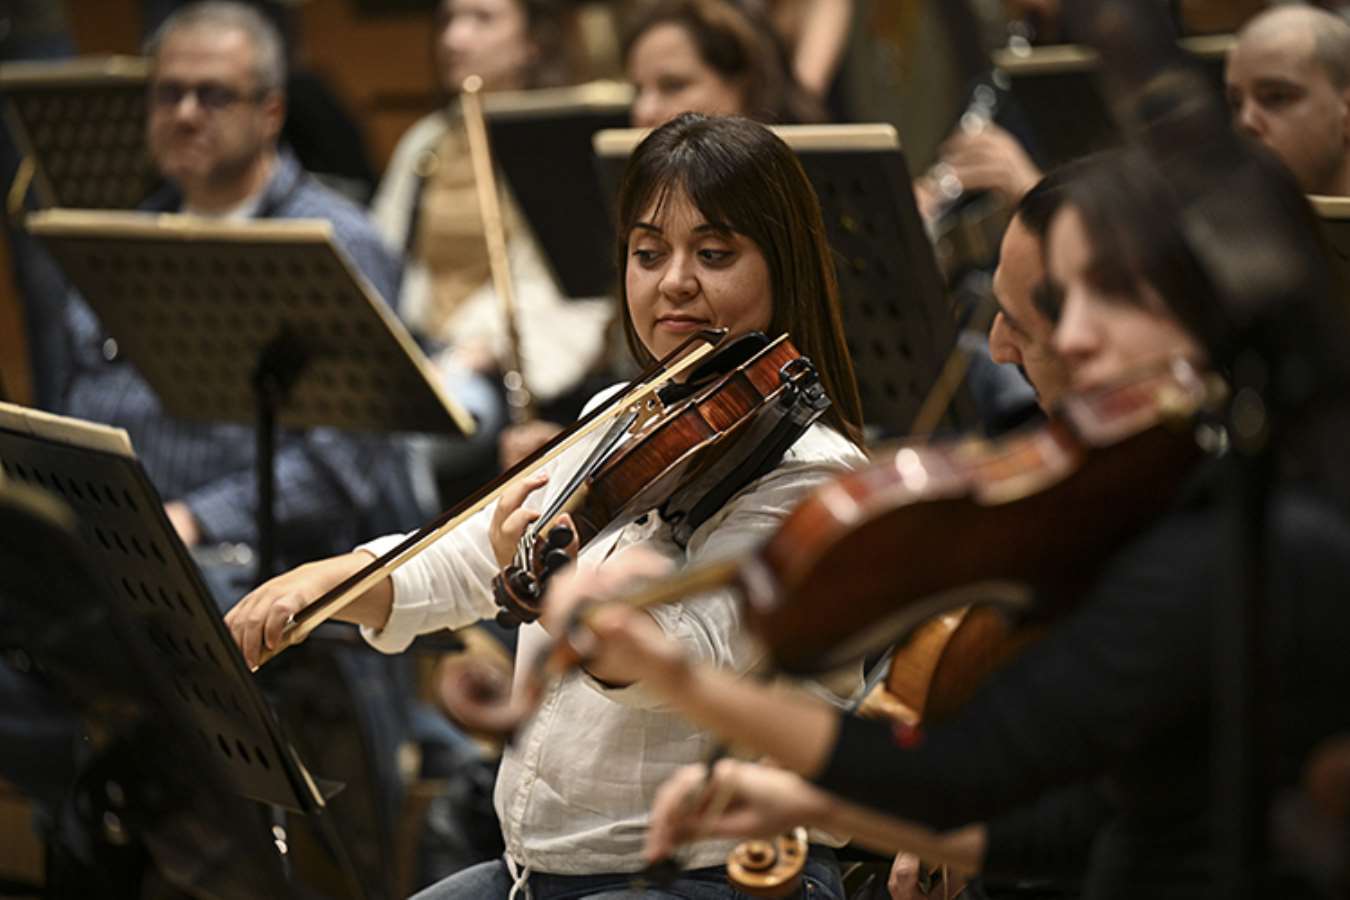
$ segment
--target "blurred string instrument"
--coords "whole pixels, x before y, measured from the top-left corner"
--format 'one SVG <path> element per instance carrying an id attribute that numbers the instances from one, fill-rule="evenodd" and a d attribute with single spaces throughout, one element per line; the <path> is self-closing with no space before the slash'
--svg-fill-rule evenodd
<path id="1" fill-rule="evenodd" d="M 479 75 L 471 75 L 463 81 L 460 96 L 478 198 L 484 229 L 494 290 L 500 301 L 507 345 L 502 378 L 506 396 L 509 420 L 516 426 L 536 419 L 534 401 L 524 377 L 513 280 L 511 275 L 498 188 L 494 172 L 481 95 L 484 83 Z"/>

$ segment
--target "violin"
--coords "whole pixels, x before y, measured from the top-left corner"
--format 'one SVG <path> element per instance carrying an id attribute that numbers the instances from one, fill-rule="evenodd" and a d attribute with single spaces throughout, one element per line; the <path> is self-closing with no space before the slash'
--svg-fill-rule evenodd
<path id="1" fill-rule="evenodd" d="M 641 404 L 660 387 L 662 377 L 674 381 L 710 354 L 726 337 L 726 329 L 709 329 L 693 334 L 641 373 L 620 391 L 490 482 L 472 493 L 462 501 L 407 537 L 389 552 L 376 559 L 293 616 L 285 628 L 277 647 L 263 650 L 259 665 L 264 664 L 286 648 L 302 641 L 314 630 L 446 534 L 499 498 L 507 489 L 554 459 L 617 415 L 626 407 Z"/>
<path id="2" fill-rule="evenodd" d="M 628 408 L 521 539 L 512 563 L 493 580 L 494 595 L 503 611 L 498 620 L 509 626 L 538 619 L 546 579 L 570 560 L 564 549 L 576 540 L 582 547 L 611 522 L 628 520 L 655 508 L 674 527 L 676 539 L 684 539 L 734 492 L 778 463 L 783 453 L 830 405 L 811 361 L 799 353 L 785 335 L 771 341 L 754 332 L 734 341 L 690 377 L 691 394 L 668 403 L 659 392 Z M 576 529 L 556 523 L 566 515 Z"/>
<path id="3" fill-rule="evenodd" d="M 741 842 L 729 852 L 726 863 L 727 877 L 741 892 L 757 897 L 780 898 L 794 896 L 799 892 L 800 878 L 808 855 L 808 836 L 805 828 L 797 827 L 770 840 L 758 839 Z"/>
<path id="4" fill-rule="evenodd" d="M 1197 461 L 1222 444 L 1222 432 L 1207 421 L 1226 395 L 1222 383 L 1179 360 L 1170 365 L 1095 391 L 1068 396 L 1047 423 L 995 440 L 976 437 L 890 450 L 865 469 L 843 475 L 809 496 L 736 579 L 746 587 L 746 618 L 780 669 L 794 674 L 827 670 L 913 634 L 936 616 L 980 602 L 1015 613 L 1031 610 L 1033 601 L 1048 609 L 1061 608 L 1077 596 L 1118 546 L 1170 507 Z M 915 564 L 885 570 L 874 561 L 902 550 Z M 811 598 L 830 595 L 839 599 L 829 611 L 823 610 Z M 968 558 L 952 551 L 978 547 Z"/>
<path id="5" fill-rule="evenodd" d="M 277 647 L 262 653 L 264 663 L 288 646 L 300 642 L 319 625 L 494 500 L 509 487 L 608 422 L 609 429 L 560 496 L 567 499 L 557 511 L 571 515 L 587 540 L 619 516 L 634 516 L 656 508 L 679 528 L 706 517 L 756 472 L 775 465 L 778 457 L 830 405 L 813 365 L 784 336 L 772 341 L 755 332 L 732 341 L 702 368 L 693 369 L 725 336 L 725 330 L 710 330 L 691 336 L 617 395 L 453 509 L 422 528 L 294 616 Z M 515 621 L 531 621 L 538 616 L 543 581 L 558 564 L 555 542 L 535 529 L 517 554 L 518 563 L 494 579 L 494 593 Z M 684 401 L 668 405 L 657 392 L 692 368 L 694 391 Z M 670 377 L 658 382 L 658 372 Z"/>

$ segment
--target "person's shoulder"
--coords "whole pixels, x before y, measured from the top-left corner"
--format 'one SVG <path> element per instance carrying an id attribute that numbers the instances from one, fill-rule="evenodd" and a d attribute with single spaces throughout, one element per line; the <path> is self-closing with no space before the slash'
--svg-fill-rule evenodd
<path id="1" fill-rule="evenodd" d="M 290 201 L 276 211 L 277 218 L 301 219 L 306 218 L 324 219 L 333 225 L 337 242 L 348 248 L 358 247 L 376 249 L 384 254 L 384 248 L 368 212 L 346 197 L 306 173 Z"/>
<path id="2" fill-rule="evenodd" d="M 411 175 L 416 162 L 423 153 L 436 147 L 449 128 L 449 119 L 443 111 L 437 111 L 423 116 L 412 125 L 400 136 L 393 149 L 382 181 L 387 181 L 391 178 L 401 178 Z"/>
<path id="3" fill-rule="evenodd" d="M 825 463 L 836 464 L 851 468 L 857 468 L 866 464 L 868 460 L 864 451 L 834 428 L 818 420 L 809 427 L 785 454 L 785 460 L 803 463 Z"/>
<path id="4" fill-rule="evenodd" d="M 585 404 L 581 413 L 582 418 L 607 402 L 628 386 L 628 382 L 620 382 L 603 389 L 594 394 Z"/>
<path id="5" fill-rule="evenodd" d="M 448 130 L 450 121 L 444 111 L 436 111 L 423 116 L 407 129 L 399 139 L 396 145 L 396 150 L 419 150 L 439 140 Z"/>
<path id="6" fill-rule="evenodd" d="M 286 218 L 296 218 L 317 217 L 350 224 L 355 227 L 371 228 L 368 213 L 352 200 L 325 184 L 306 171 L 291 200 L 278 209 L 278 216 Z"/>

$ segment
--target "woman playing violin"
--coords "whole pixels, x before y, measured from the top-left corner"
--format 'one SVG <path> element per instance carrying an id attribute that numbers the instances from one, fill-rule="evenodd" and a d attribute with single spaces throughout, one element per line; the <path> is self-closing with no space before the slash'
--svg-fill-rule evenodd
<path id="1" fill-rule="evenodd" d="M 715 119 L 689 114 L 657 130 L 636 149 L 624 179 L 619 202 L 622 313 L 630 345 L 642 362 L 666 353 L 699 328 L 785 333 L 814 362 L 833 406 L 793 444 L 773 470 L 746 486 L 680 545 L 656 513 L 608 530 L 579 550 L 581 559 L 599 566 L 625 549 L 640 546 L 672 561 L 695 563 L 738 554 L 765 538 L 807 491 L 864 459 L 857 446 L 861 414 L 856 384 L 842 334 L 835 281 L 816 197 L 791 151 L 765 128 L 741 119 Z M 644 864 L 640 850 L 655 789 L 681 765 L 708 755 L 713 739 L 665 709 L 647 692 L 638 671 L 603 663 L 547 689 L 537 715 L 505 751 L 494 797 L 506 844 L 506 858 L 471 868 L 426 890 L 425 897 L 515 897 L 525 885 L 535 899 L 600 895 L 623 890 Z M 366 640 L 386 652 L 399 652 L 419 633 L 463 626 L 497 613 L 489 582 L 511 558 L 541 496 L 565 480 L 592 445 L 582 440 L 539 473 L 523 478 L 489 506 L 345 609 L 341 616 L 362 625 Z M 397 535 L 275 578 L 246 596 L 226 619 L 249 664 L 277 642 L 288 618 L 398 542 Z M 739 610 L 732 596 L 715 594 L 653 613 L 647 622 L 697 660 L 742 671 L 753 663 L 739 637 Z M 729 842 L 697 844 L 675 889 L 697 897 L 734 897 L 721 870 Z M 522 627 L 517 656 L 518 674 L 540 652 L 552 622 Z M 807 869 L 825 896 L 841 896 L 836 870 L 824 860 Z"/>
<path id="2" fill-rule="evenodd" d="M 947 720 L 912 731 L 846 716 L 799 693 L 774 692 L 698 666 L 625 607 L 600 610 L 591 621 L 611 664 L 643 669 L 647 685 L 693 719 L 772 757 L 786 772 L 743 763 L 718 764 L 710 790 L 725 802 L 701 808 L 689 796 L 708 791 L 701 766 L 682 771 L 659 795 L 647 852 L 658 857 L 693 836 L 773 833 L 792 823 L 841 827 L 991 874 L 1080 878 L 1086 898 L 1205 896 L 1215 874 L 1211 717 L 1215 619 L 1241 583 L 1230 508 L 1220 493 L 1221 460 L 1200 463 L 1170 511 L 1120 547 L 1049 634 L 991 677 L 969 703 Z M 1175 196 L 1150 163 L 1128 152 L 1100 161 L 1075 179 L 1049 229 L 1048 262 L 1055 347 L 1069 365 L 1074 390 L 1090 390 L 1171 358 L 1222 359 L 1226 325 L 1216 297 L 1183 239 Z M 1273 788 L 1296 784 L 1302 762 L 1319 741 L 1350 728 L 1350 712 L 1341 695 L 1350 675 L 1342 638 L 1350 629 L 1344 586 L 1350 576 L 1350 531 L 1342 508 L 1329 499 L 1324 472 L 1310 485 L 1282 476 L 1269 505 L 1267 597 L 1274 627 L 1266 636 L 1275 693 Z M 551 589 L 548 607 L 562 608 L 604 586 L 584 571 Z M 1276 865 L 1261 888 L 1265 896 L 1306 896 L 1310 889 Z M 1291 204 L 1301 202 L 1290 183 L 1280 182 Z M 1151 490 L 1147 473 L 1136 489 Z"/>

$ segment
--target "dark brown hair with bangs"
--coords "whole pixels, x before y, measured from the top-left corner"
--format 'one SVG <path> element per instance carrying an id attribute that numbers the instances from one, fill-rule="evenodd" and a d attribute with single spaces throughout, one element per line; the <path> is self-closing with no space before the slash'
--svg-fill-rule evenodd
<path id="1" fill-rule="evenodd" d="M 862 444 L 862 412 L 856 378 L 844 338 L 836 277 L 818 200 L 798 160 L 785 143 L 765 127 L 743 118 L 716 118 L 687 112 L 654 131 L 638 145 L 626 168 L 619 194 L 616 262 L 620 275 L 627 269 L 629 236 L 639 219 L 653 207 L 660 209 L 672 195 L 684 194 L 710 224 L 741 234 L 753 241 L 763 254 L 771 276 L 773 307 L 769 328 L 770 337 L 787 332 L 798 349 L 813 361 L 832 404 L 824 419 L 856 444 Z M 644 366 L 653 358 L 638 337 L 628 306 L 625 279 L 619 279 L 624 332 L 633 355 Z"/>
<path id="2" fill-rule="evenodd" d="M 758 121 L 775 124 L 797 124 L 825 121 L 825 108 L 797 83 L 791 69 L 790 57 L 767 19 L 737 4 L 723 0 L 658 0 L 640 8 L 637 14 L 625 22 L 621 43 L 621 54 L 626 66 L 630 62 L 633 48 L 644 35 L 661 25 L 672 25 L 682 28 L 695 47 L 701 61 L 725 80 L 739 87 L 744 105 L 741 112 Z"/>
<path id="3" fill-rule="evenodd" d="M 1128 302 L 1144 304 L 1144 285 L 1152 287 L 1181 324 L 1217 358 L 1216 351 L 1227 343 L 1228 332 L 1214 288 L 1193 254 L 1182 230 L 1182 211 L 1168 184 L 1141 150 L 1131 149 L 1101 154 L 1073 172 L 1065 188 L 1061 209 L 1071 207 L 1079 213 L 1092 253 L 1090 273 L 1098 288 Z"/>

